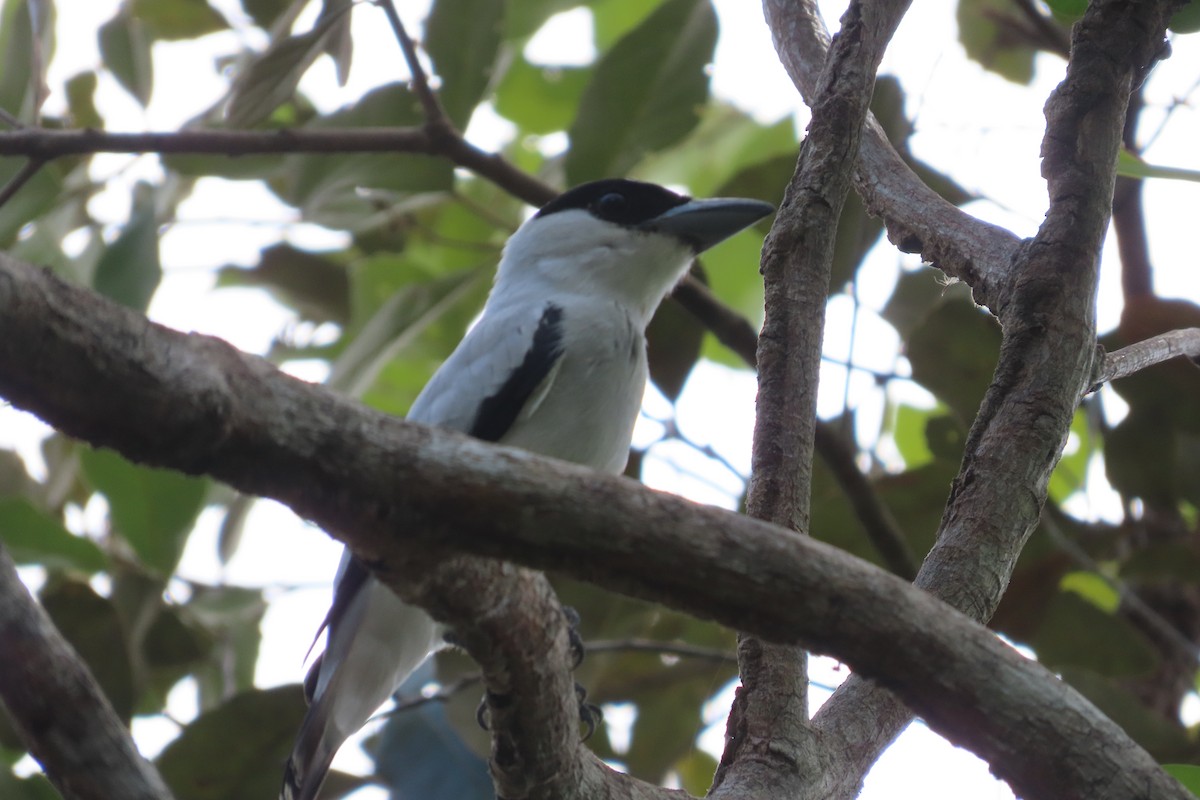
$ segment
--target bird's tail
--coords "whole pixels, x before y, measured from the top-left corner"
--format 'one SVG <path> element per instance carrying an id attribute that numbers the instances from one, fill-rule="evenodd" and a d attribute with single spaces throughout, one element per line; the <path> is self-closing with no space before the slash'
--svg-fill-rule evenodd
<path id="1" fill-rule="evenodd" d="M 283 784 L 279 800 L 315 800 L 330 768 L 333 759 L 344 738 L 340 736 L 326 724 L 327 714 L 323 713 L 322 704 L 312 705 L 302 725 L 284 771 Z"/>

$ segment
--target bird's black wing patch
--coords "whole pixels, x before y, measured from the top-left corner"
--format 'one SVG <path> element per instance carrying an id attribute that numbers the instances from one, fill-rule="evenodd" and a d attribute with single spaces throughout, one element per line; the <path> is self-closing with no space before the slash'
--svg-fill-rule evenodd
<path id="1" fill-rule="evenodd" d="M 533 335 L 530 348 L 522 361 L 495 392 L 482 401 L 468 433 L 485 441 L 496 442 L 508 431 L 533 393 L 547 376 L 563 353 L 562 308 L 552 303 L 547 303 Z"/>

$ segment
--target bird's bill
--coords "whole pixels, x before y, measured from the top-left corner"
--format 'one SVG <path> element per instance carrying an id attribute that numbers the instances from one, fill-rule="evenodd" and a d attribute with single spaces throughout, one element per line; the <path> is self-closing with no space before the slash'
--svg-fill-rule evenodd
<path id="1" fill-rule="evenodd" d="M 762 201 L 738 198 L 708 198 L 704 199 L 693 199 L 639 225 L 639 229 L 669 234 L 689 243 L 697 253 L 706 250 L 773 212 L 775 207 Z"/>

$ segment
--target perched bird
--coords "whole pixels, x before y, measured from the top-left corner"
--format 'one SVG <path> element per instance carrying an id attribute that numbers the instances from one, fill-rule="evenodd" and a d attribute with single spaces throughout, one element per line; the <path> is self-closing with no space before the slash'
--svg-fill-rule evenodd
<path id="1" fill-rule="evenodd" d="M 505 246 L 494 284 L 481 317 L 416 399 L 407 418 L 614 473 L 624 469 L 647 378 L 645 330 L 661 300 L 683 276 L 694 256 L 772 212 L 770 204 L 746 199 L 691 199 L 656 185 L 612 178 L 577 186 L 544 206 L 514 233 Z M 283 800 L 315 800 L 336 751 L 443 641 L 444 629 L 419 608 L 405 604 L 346 550 L 336 576 L 334 600 L 322 628 L 327 630 L 327 648 L 313 665 L 304 686 L 310 705 L 285 770 Z"/>

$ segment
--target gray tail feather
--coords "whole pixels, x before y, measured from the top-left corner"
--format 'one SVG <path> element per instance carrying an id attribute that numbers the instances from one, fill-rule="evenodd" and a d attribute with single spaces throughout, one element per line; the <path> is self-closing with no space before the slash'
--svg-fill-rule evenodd
<path id="1" fill-rule="evenodd" d="M 341 741 L 330 742 L 325 723 L 326 714 L 322 713 L 321 704 L 311 707 L 301 727 L 291 754 L 285 768 L 280 800 L 316 800 Z"/>

